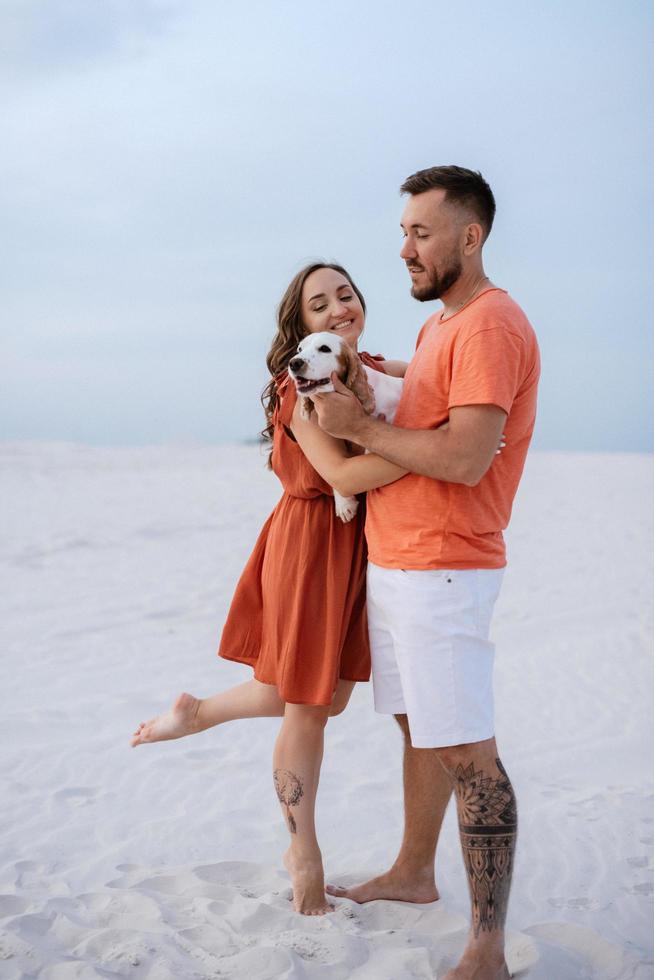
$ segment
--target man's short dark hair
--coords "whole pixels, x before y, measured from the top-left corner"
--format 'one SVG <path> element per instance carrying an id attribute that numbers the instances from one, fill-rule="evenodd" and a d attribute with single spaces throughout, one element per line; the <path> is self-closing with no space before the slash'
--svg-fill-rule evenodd
<path id="1" fill-rule="evenodd" d="M 465 207 L 472 211 L 478 219 L 484 230 L 484 241 L 491 231 L 496 208 L 494 196 L 490 187 L 480 173 L 459 166 L 451 165 L 423 169 L 408 177 L 401 186 L 400 192 L 415 195 L 420 194 L 432 189 L 444 189 L 446 193 L 445 200 Z"/>

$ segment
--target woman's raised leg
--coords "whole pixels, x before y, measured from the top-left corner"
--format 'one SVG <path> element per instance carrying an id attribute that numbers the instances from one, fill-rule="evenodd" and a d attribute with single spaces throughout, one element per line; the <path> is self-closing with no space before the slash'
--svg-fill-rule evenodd
<path id="1" fill-rule="evenodd" d="M 228 721 L 254 717 L 281 717 L 284 713 L 284 703 L 279 696 L 277 687 L 254 679 L 201 700 L 185 692 L 178 696 L 170 710 L 139 725 L 131 740 L 132 747 L 145 743 L 178 738 L 199 732 Z"/>

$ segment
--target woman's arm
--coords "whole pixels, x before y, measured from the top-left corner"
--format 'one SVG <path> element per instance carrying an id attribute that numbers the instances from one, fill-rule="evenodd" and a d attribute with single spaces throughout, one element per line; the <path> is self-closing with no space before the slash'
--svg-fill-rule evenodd
<path id="1" fill-rule="evenodd" d="M 381 362 L 386 373 L 395 377 L 404 377 L 408 366 L 408 362 L 397 360 L 389 360 Z"/>
<path id="2" fill-rule="evenodd" d="M 300 402 L 298 398 L 291 422 L 291 430 L 304 454 L 323 479 L 344 496 L 350 496 L 391 483 L 405 475 L 408 471 L 373 454 L 349 456 L 342 441 L 334 438 L 319 427 L 315 411 L 307 422 L 300 417 Z"/>

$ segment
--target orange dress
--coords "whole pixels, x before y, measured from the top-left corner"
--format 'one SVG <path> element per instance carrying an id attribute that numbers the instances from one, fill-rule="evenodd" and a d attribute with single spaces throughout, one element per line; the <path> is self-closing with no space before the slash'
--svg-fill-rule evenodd
<path id="1" fill-rule="evenodd" d="M 277 381 L 278 402 L 273 418 L 272 466 L 285 491 L 263 528 L 238 583 L 222 633 L 218 656 L 251 665 L 259 681 L 277 686 L 281 699 L 290 703 L 330 705 L 339 678 L 366 682 L 371 674 L 365 598 L 366 545 L 364 536 L 365 497 L 360 495 L 358 512 L 350 523 L 343 523 L 335 512 L 332 489 L 309 463 L 289 431 L 297 394 L 285 371 Z M 363 364 L 384 371 L 379 362 L 383 358 L 360 353 Z"/>

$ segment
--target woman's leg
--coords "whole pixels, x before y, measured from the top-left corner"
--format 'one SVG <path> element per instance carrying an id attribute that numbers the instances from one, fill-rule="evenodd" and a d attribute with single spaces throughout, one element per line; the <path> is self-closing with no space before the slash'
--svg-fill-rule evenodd
<path id="1" fill-rule="evenodd" d="M 356 682 L 342 679 L 339 679 L 332 701 L 329 712 L 329 716 L 332 717 L 340 714 L 344 711 L 348 704 Z"/>
<path id="2" fill-rule="evenodd" d="M 132 747 L 145 743 L 177 738 L 202 731 L 227 721 L 255 717 L 281 717 L 284 713 L 284 704 L 275 685 L 265 684 L 254 679 L 204 699 L 199 699 L 185 692 L 179 695 L 169 711 L 140 724 L 134 733 L 131 742 Z"/>
<path id="3" fill-rule="evenodd" d="M 279 696 L 277 686 L 252 680 L 203 699 L 198 699 L 185 692 L 179 695 L 169 711 L 140 724 L 134 733 L 131 743 L 132 747 L 146 743 L 177 738 L 203 731 L 227 721 L 253 717 L 281 717 L 284 713 L 284 702 Z M 331 717 L 342 713 L 347 705 L 356 681 L 339 680 L 329 713 Z"/>
<path id="4" fill-rule="evenodd" d="M 284 863 L 291 876 L 294 907 L 300 914 L 321 915 L 333 909 L 325 895 L 322 859 L 315 828 L 315 802 L 323 753 L 324 731 L 331 707 L 289 704 L 285 707 L 284 718 L 275 746 L 273 758 L 273 773 L 275 788 L 290 835 L 290 846 L 284 857 Z"/>

